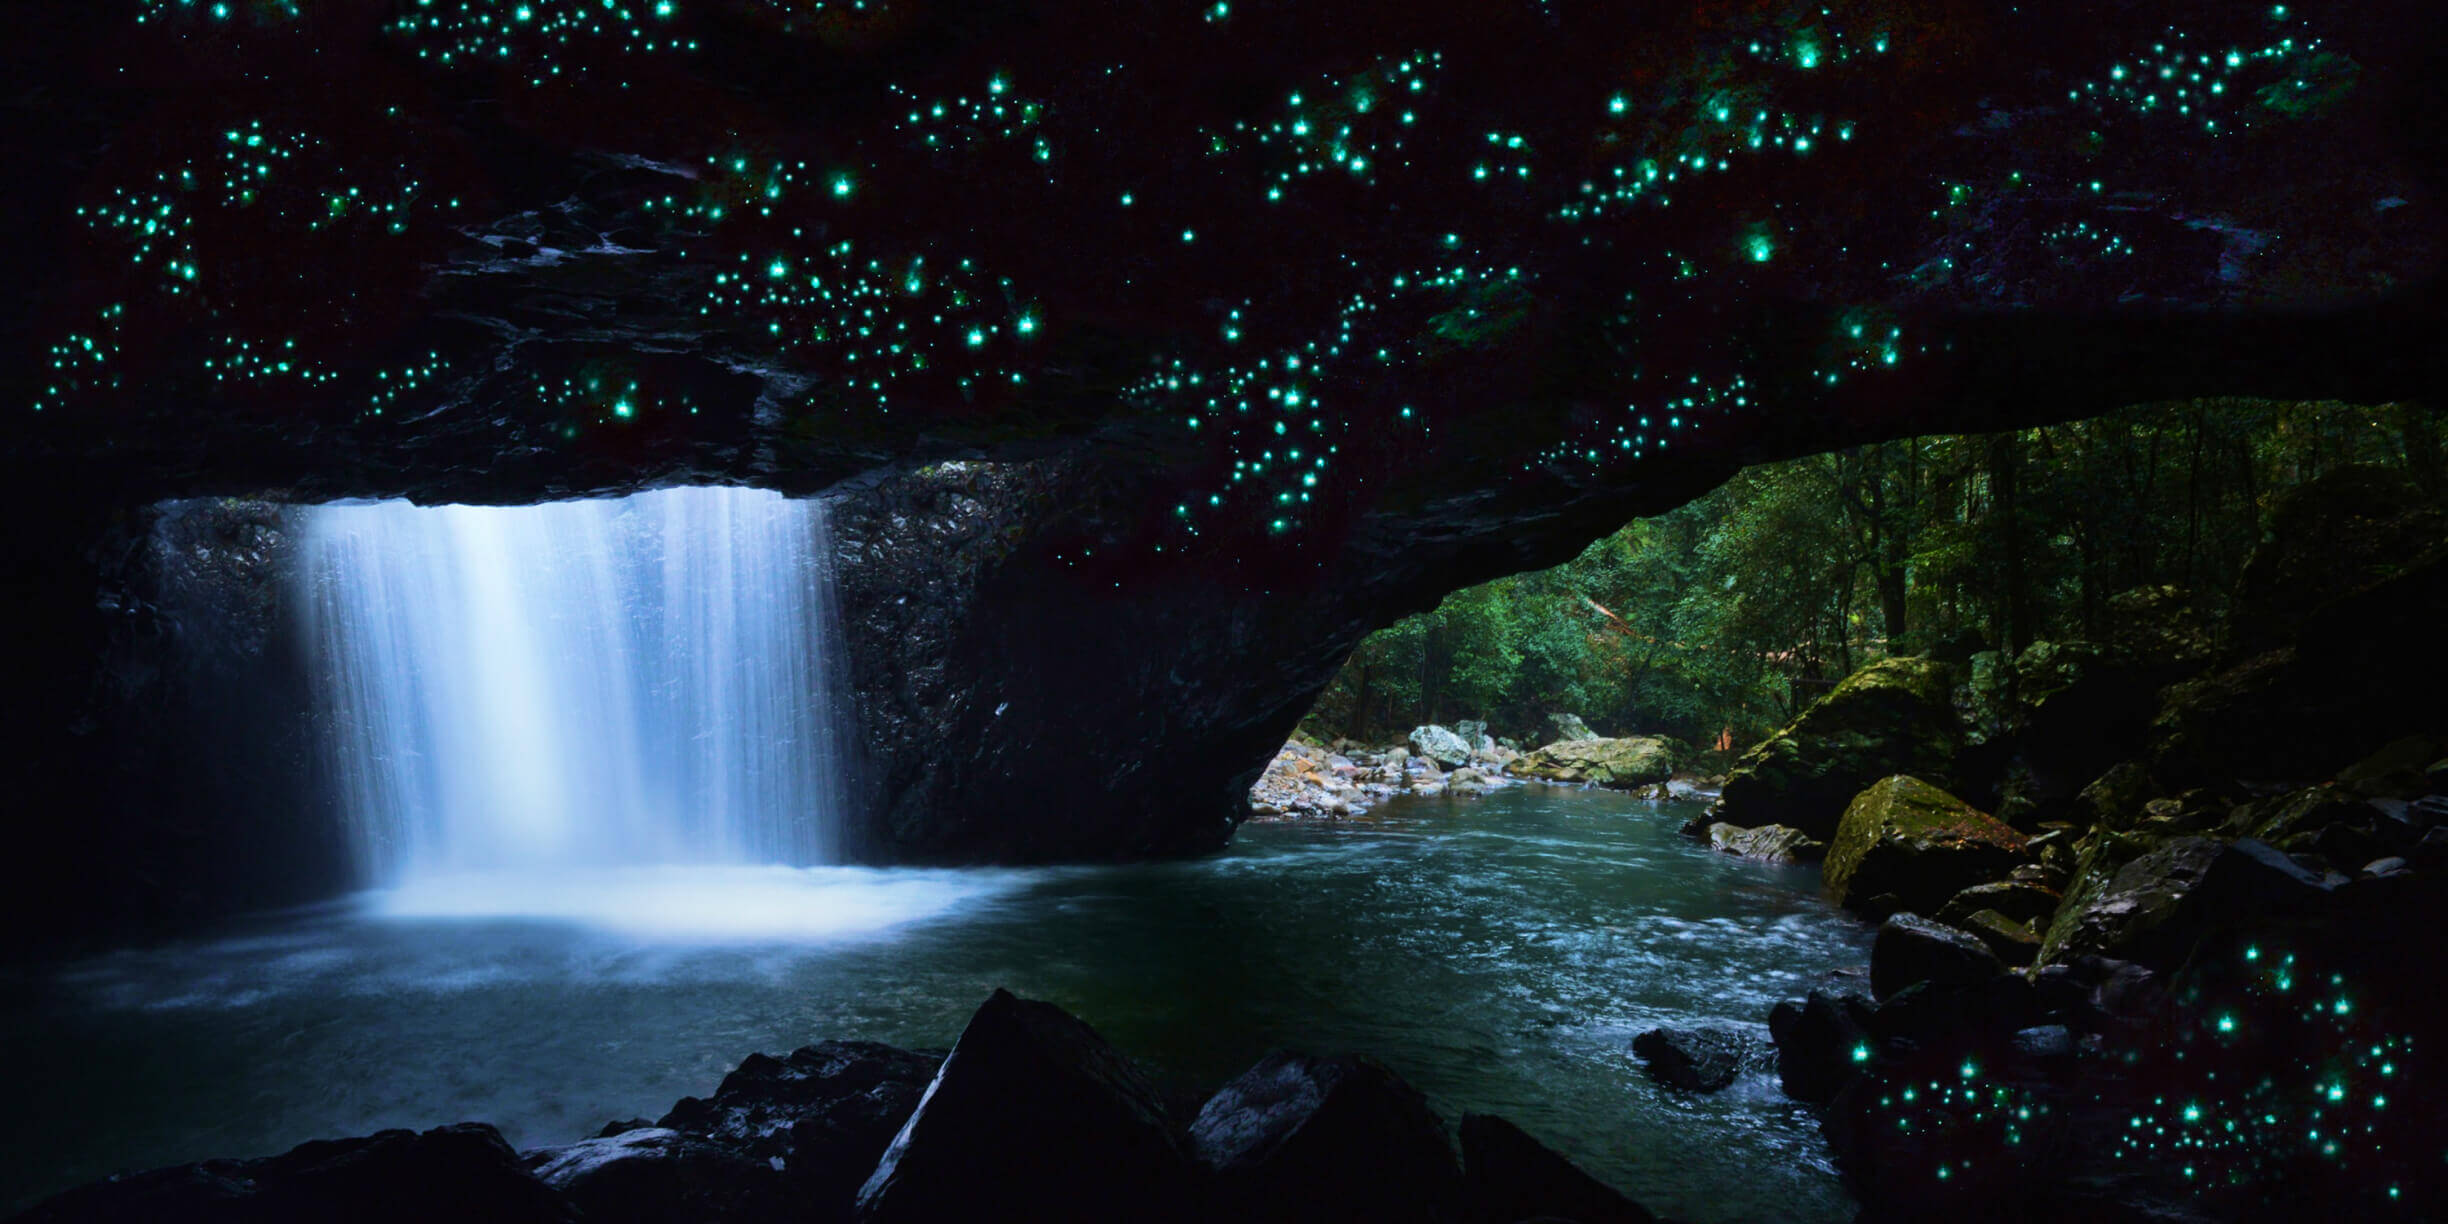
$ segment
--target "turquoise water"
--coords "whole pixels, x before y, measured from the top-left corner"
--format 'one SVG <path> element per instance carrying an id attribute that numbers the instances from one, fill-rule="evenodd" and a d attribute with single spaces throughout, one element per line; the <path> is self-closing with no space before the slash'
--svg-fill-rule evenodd
<path id="1" fill-rule="evenodd" d="M 1765 1012 L 1823 970 L 1866 960 L 1869 930 L 1817 898 L 1815 869 L 1770 867 L 1721 856 L 1672 832 L 1693 809 L 1600 792 L 1521 787 L 1478 799 L 1403 800 L 1342 825 L 1252 824 L 1220 855 L 1192 862 L 1030 870 L 678 869 L 535 881 L 475 878 L 260 919 L 212 938 L 112 954 L 7 984 L 0 1035 L 16 1083 L 0 1204 L 11 1204 L 121 1168 L 278 1151 L 306 1139 L 468 1119 L 494 1122 L 519 1146 L 562 1142 L 709 1090 L 745 1055 L 836 1037 L 942 1047 L 995 986 L 1059 1003 L 1182 1086 L 1212 1088 L 1275 1046 L 1372 1053 L 1420 1086 L 1450 1121 L 1466 1110 L 1502 1113 L 1655 1210 L 1689 1221 L 1846 1221 L 1853 1214 L 1809 1117 L 1760 1072 L 1711 1097 L 1685 1097 L 1648 1082 L 1626 1050 L 1633 1035 L 1657 1024 L 1738 1023 L 1764 1034 Z"/>

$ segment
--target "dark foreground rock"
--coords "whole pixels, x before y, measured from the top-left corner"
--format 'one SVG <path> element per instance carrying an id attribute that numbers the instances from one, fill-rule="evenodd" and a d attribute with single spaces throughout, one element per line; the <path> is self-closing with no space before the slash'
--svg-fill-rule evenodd
<path id="1" fill-rule="evenodd" d="M 1461 1219 L 1461 1173 L 1442 1123 L 1419 1092 L 1377 1062 L 1360 1057 L 1319 1058 L 1278 1050 L 1215 1093 L 1189 1128 L 1188 1147 L 1199 1164 L 1213 1174 L 1217 1218 L 1311 1221 L 1433 1221 Z"/>
<path id="2" fill-rule="evenodd" d="M 402 1224 L 447 1220 L 484 1224 L 573 1224 L 581 1218 L 570 1202 L 523 1166 L 519 1156 L 491 1126 L 467 1123 L 424 1131 L 390 1130 L 359 1138 L 310 1142 L 278 1156 L 252 1160 L 214 1160 L 114 1178 L 64 1193 L 17 1217 L 24 1224 L 324 1224 L 331 1221 Z"/>
<path id="3" fill-rule="evenodd" d="M 1656 1029 L 1642 1033 L 1633 1040 L 1631 1050 L 1644 1061 L 1649 1076 L 1668 1086 L 1701 1093 L 1714 1092 L 1731 1084 L 1755 1054 L 1756 1042 L 1746 1034 L 1726 1028 Z"/>
<path id="4" fill-rule="evenodd" d="M 893 1140 L 858 1195 L 857 1218 L 875 1222 L 1009 1218 L 1016 1210 L 1048 1219 L 1115 1220 L 1177 1217 L 1188 1208 L 1191 1169 L 1166 1117 L 1164 1098 L 1139 1069 L 1082 1022 L 1049 1003 L 1023 1000 L 999 989 L 971 1019 L 917 1109 Z"/>
<path id="5" fill-rule="evenodd" d="M 829 1201 L 805 1199 L 794 1193 L 788 1169 L 751 1158 L 736 1148 L 662 1127 L 647 1127 L 524 1154 L 527 1164 L 544 1183 L 561 1192 L 589 1224 L 654 1224 L 684 1220 L 845 1219 L 848 1196 Z"/>
<path id="6" fill-rule="evenodd" d="M 800 1049 L 782 1059 L 753 1054 L 725 1078 L 711 1098 L 683 1098 L 655 1125 L 710 1141 L 760 1167 L 774 1169 L 815 1219 L 847 1218 L 853 1198 L 897 1132 L 907 1121 L 944 1060 L 872 1042 L 828 1041 Z"/>
<path id="7" fill-rule="evenodd" d="M 1946 986 L 1979 985 L 2002 973 L 2003 965 L 1983 942 L 1971 934 L 1906 912 L 1890 916 L 1880 927 L 1872 946 L 1871 981 L 1875 995 L 1883 1000 L 1916 983 L 1933 983 Z"/>
<path id="8" fill-rule="evenodd" d="M 1644 1208 L 1585 1173 L 1504 1118 L 1469 1113 L 1460 1124 L 1460 1138 L 1469 1201 L 1477 1219 L 1486 1221 L 1569 1220 L 1581 1224 L 1651 1224 L 1656 1218 Z"/>

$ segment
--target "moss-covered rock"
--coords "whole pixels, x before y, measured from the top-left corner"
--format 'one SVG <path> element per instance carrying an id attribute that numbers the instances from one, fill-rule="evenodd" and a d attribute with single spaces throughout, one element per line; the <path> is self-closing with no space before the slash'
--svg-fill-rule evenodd
<path id="1" fill-rule="evenodd" d="M 1785 728 L 1744 754 L 1729 772 L 1715 814 L 1721 820 L 1744 827 L 1783 823 L 1822 839 L 1831 837 L 1852 798 L 1878 779 L 1901 773 L 1947 783 L 1963 733 L 1951 699 L 1957 672 L 1952 665 L 1922 658 L 1895 658 L 1877 662 L 1847 678 Z"/>
<path id="2" fill-rule="evenodd" d="M 2083 953 L 2100 953 L 2162 967 L 2179 961 L 2201 937 L 2224 926 L 2269 920 L 2322 902 L 2334 884 L 2257 838 L 2234 842 L 2192 835 L 2151 844 L 2147 837 L 2101 831 L 2087 841 L 2082 868 L 2044 937 L 2040 961 L 2052 964 Z"/>
<path id="3" fill-rule="evenodd" d="M 1656 737 L 1624 737 L 1558 741 L 1511 762 L 1504 767 L 1507 774 L 1543 781 L 1592 784 L 1617 789 L 1630 789 L 1663 782 L 1673 773 L 1674 755 L 1670 741 Z"/>
<path id="4" fill-rule="evenodd" d="M 2025 859 L 2025 836 L 1934 785 L 1912 776 L 1895 774 L 1863 790 L 1846 809 L 1828 849 L 1824 870 L 1829 898 L 1856 908 L 1873 898 L 1892 897 L 1895 905 L 1930 914 L 1968 887 L 2000 878 Z"/>

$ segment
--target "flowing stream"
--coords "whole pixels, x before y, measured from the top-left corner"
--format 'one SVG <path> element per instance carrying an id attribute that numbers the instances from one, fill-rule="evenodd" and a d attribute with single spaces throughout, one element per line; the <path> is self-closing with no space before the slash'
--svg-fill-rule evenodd
<path id="1" fill-rule="evenodd" d="M 1053 869 L 983 870 L 580 865 L 561 893 L 510 906 L 418 879 L 315 909 L 262 917 L 220 934 L 0 980 L 0 1052 L 13 1069 L 0 1208 L 124 1167 L 273 1152 L 311 1138 L 470 1119 L 493 1122 L 522 1147 L 573 1140 L 616 1118 L 659 1116 L 678 1096 L 707 1093 L 743 1056 L 840 1036 L 941 1048 L 995 986 L 1060 1003 L 1183 1087 L 1212 1088 L 1275 1046 L 1372 1053 L 1418 1084 L 1450 1122 L 1466 1110 L 1502 1113 L 1652 1208 L 1684 1221 L 1843 1221 L 1852 1216 L 1811 1118 L 1759 1070 L 1714 1096 L 1685 1096 L 1647 1081 L 1626 1046 L 1653 1025 L 1724 1022 L 1762 1034 L 1766 1010 L 1825 970 L 1866 960 L 1868 930 L 1816 897 L 1816 873 L 1720 856 L 1672 831 L 1693 809 L 1590 791 L 1521 786 L 1479 799 L 1399 800 L 1371 819 L 1335 825 L 1249 825 L 1222 854 L 1186 862 Z"/>

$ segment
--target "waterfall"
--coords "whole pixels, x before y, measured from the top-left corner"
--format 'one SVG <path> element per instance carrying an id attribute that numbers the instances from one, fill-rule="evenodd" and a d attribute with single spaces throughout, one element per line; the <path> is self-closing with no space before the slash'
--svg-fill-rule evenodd
<path id="1" fill-rule="evenodd" d="M 839 639 L 825 507 L 754 489 L 691 488 L 523 507 L 416 506 L 403 502 L 321 505 L 305 512 L 297 587 L 323 714 L 332 784 L 348 817 L 364 879 L 382 886 L 462 873 L 683 864 L 815 864 L 833 857 L 843 800 L 834 717 Z"/>

